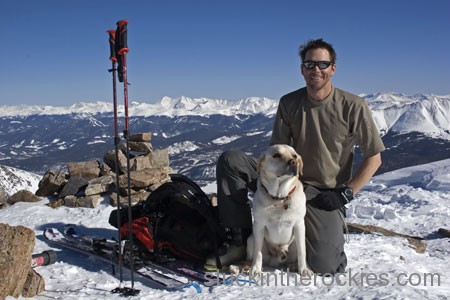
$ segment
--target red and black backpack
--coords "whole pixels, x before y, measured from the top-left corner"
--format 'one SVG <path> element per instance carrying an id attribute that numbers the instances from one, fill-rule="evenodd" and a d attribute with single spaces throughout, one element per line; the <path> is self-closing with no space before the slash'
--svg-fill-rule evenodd
<path id="1" fill-rule="evenodd" d="M 218 250 L 226 240 L 226 231 L 219 223 L 217 214 L 208 197 L 195 182 L 183 175 L 177 174 L 170 174 L 171 181 L 163 184 L 149 195 L 147 199 L 132 208 L 133 221 L 132 226 L 133 235 L 137 243 L 154 253 L 161 251 L 168 251 L 176 257 L 195 262 L 203 263 L 208 256 L 215 255 L 218 259 Z M 126 209 L 121 209 L 121 220 L 120 233 L 125 240 L 128 236 L 129 228 L 127 221 Z M 110 224 L 117 227 L 117 211 L 112 211 L 109 220 Z"/>

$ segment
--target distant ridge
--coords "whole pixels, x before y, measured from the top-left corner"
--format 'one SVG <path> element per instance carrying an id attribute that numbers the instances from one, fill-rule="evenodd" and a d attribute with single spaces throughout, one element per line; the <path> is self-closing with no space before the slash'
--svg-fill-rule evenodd
<path id="1" fill-rule="evenodd" d="M 382 135 L 386 134 L 390 131 L 401 133 L 412 132 L 420 132 L 433 137 L 437 137 L 450 140 L 450 122 L 448 117 L 450 113 L 450 95 L 441 96 L 430 94 L 407 95 L 398 93 L 376 93 L 378 94 L 363 95 L 372 111 L 377 126 Z M 198 116 L 221 115 L 228 116 L 261 114 L 272 117 L 276 112 L 278 100 L 260 97 L 253 97 L 237 100 L 214 99 L 204 98 L 192 98 L 183 96 L 176 98 L 164 97 L 157 103 L 152 104 L 146 103 L 131 102 L 129 106 L 129 115 L 138 117 L 161 116 L 173 117 L 186 116 Z M 0 117 L 24 117 L 34 115 L 66 115 L 75 114 L 82 118 L 88 118 L 93 115 L 100 114 L 109 114 L 113 112 L 113 103 L 98 101 L 90 103 L 80 102 L 67 107 L 59 106 L 21 105 L 13 106 L 0 106 Z M 124 109 L 123 105 L 119 105 L 119 114 L 123 114 Z"/>

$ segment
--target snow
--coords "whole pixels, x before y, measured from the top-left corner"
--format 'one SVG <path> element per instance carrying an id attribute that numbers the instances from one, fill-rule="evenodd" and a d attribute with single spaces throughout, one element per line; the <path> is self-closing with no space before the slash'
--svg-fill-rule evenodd
<path id="1" fill-rule="evenodd" d="M 102 143 L 108 143 L 106 141 L 102 140 L 93 140 L 95 141 L 88 142 L 87 145 L 97 144 Z"/>
<path id="2" fill-rule="evenodd" d="M 348 222 L 377 225 L 405 234 L 424 237 L 427 248 L 425 253 L 419 254 L 409 247 L 406 239 L 373 234 L 349 234 L 346 246 L 348 261 L 347 272 L 336 278 L 316 277 L 300 281 L 299 277 L 277 270 L 265 269 L 264 278 L 270 280 L 262 285 L 259 280 L 257 285 L 246 282 L 233 282 L 232 286 L 220 286 L 209 289 L 204 288 L 200 294 L 193 288 L 172 292 L 156 289 L 137 277 L 134 286 L 142 291 L 132 299 L 267 299 L 447 299 L 450 295 L 450 271 L 448 267 L 448 258 L 450 254 L 449 238 L 444 238 L 436 233 L 439 228 L 450 228 L 450 159 L 432 163 L 398 170 L 374 177 L 348 207 Z M 56 264 L 35 268 L 45 279 L 46 290 L 33 299 L 124 299 L 109 292 L 119 285 L 119 280 L 111 274 L 110 265 L 47 243 L 41 236 L 46 227 L 62 228 L 64 224 L 73 223 L 83 227 L 85 232 L 106 237 L 116 236 L 116 230 L 107 223 L 112 208 L 105 199 L 95 209 L 61 207 L 53 209 L 45 205 L 49 201 L 45 198 L 37 203 L 19 203 L 0 210 L 0 221 L 14 226 L 21 225 L 34 229 L 36 236 L 35 254 L 51 248 L 58 252 Z M 32 184 L 21 186 L 34 192 L 37 187 L 37 177 L 15 169 L 15 176 L 25 177 Z M 15 185 L 3 185 L 9 178 L 3 174 L 2 185 L 9 194 Z M 217 185 L 213 182 L 202 188 L 207 192 L 214 192 Z M 125 272 L 125 285 L 130 286 L 129 275 Z"/>
<path id="3" fill-rule="evenodd" d="M 236 135 L 232 135 L 234 136 L 224 136 L 217 138 L 213 140 L 212 139 L 212 143 L 219 145 L 226 144 L 227 144 L 235 140 L 240 138 L 240 136 Z"/>
<path id="4" fill-rule="evenodd" d="M 194 142 L 190 141 L 183 141 L 185 142 L 175 143 L 173 145 L 169 146 L 169 155 L 173 155 L 178 154 L 184 152 L 190 152 L 194 151 L 199 148 Z"/>

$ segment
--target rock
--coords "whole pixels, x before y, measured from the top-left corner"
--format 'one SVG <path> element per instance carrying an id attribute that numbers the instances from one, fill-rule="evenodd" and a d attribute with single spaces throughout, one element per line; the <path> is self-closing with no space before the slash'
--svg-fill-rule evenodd
<path id="1" fill-rule="evenodd" d="M 113 150 L 106 153 L 103 158 L 105 164 L 109 166 L 114 173 L 115 171 L 115 150 Z M 119 149 L 118 153 L 119 165 L 119 170 L 121 173 L 125 173 L 127 169 L 127 160 L 125 154 L 121 151 Z"/>
<path id="2" fill-rule="evenodd" d="M 46 205 L 52 208 L 55 208 L 60 207 L 64 205 L 64 199 L 58 199 L 54 201 L 50 201 L 49 203 L 45 204 Z"/>
<path id="3" fill-rule="evenodd" d="M 138 171 L 130 171 L 130 185 L 135 188 L 145 188 L 150 186 L 154 184 L 157 184 L 170 178 L 167 171 L 167 168 L 154 168 L 150 169 L 146 169 Z M 124 174 L 119 177 L 120 188 L 127 188 L 127 174 Z"/>
<path id="4" fill-rule="evenodd" d="M 146 142 L 137 142 L 129 141 L 129 145 L 130 151 L 135 152 L 142 152 L 146 154 L 147 154 L 153 151 L 153 148 L 151 144 Z M 122 143 L 120 146 L 120 150 L 121 149 L 123 153 L 126 153 L 126 143 Z"/>
<path id="5" fill-rule="evenodd" d="M 150 193 L 151 192 L 149 192 L 145 190 L 138 190 L 140 191 L 135 191 L 131 193 L 131 203 L 133 207 L 136 204 L 140 201 L 145 201 Z M 117 193 L 113 192 L 110 196 L 110 204 L 115 207 L 117 207 Z M 128 196 L 120 196 L 119 194 L 119 200 L 121 204 L 122 207 L 128 207 Z"/>
<path id="6" fill-rule="evenodd" d="M 133 134 L 129 136 L 129 141 L 138 142 L 147 142 L 151 140 L 151 132 L 145 132 L 147 133 L 143 133 Z"/>
<path id="7" fill-rule="evenodd" d="M 67 180 L 66 178 L 66 174 L 62 171 L 61 170 L 58 174 L 55 170 L 48 170 L 40 181 L 38 185 L 38 189 L 35 193 L 35 195 L 42 197 L 48 197 L 52 196 L 60 191 Z"/>
<path id="8" fill-rule="evenodd" d="M 83 179 L 90 180 L 99 177 L 100 173 L 100 165 L 98 161 L 88 161 L 84 162 L 78 162 L 68 163 L 67 165 L 69 172 L 69 174 L 70 178 L 71 178 L 75 176 L 85 178 Z"/>
<path id="9" fill-rule="evenodd" d="M 163 148 L 165 149 L 156 150 L 152 152 L 147 155 L 151 168 L 162 168 L 169 167 L 169 155 L 168 148 Z"/>
<path id="10" fill-rule="evenodd" d="M 166 149 L 157 150 L 142 156 L 137 156 L 132 160 L 131 169 L 135 171 L 140 171 L 145 169 L 160 168 L 165 168 L 169 167 L 169 163 L 168 148 L 164 148 Z"/>
<path id="11" fill-rule="evenodd" d="M 82 177 L 76 176 L 71 176 L 68 181 L 64 186 L 62 190 L 58 195 L 58 198 L 63 198 L 69 195 L 77 195 L 78 192 L 84 187 L 88 185 L 88 180 Z"/>
<path id="12" fill-rule="evenodd" d="M 41 200 L 42 199 L 31 192 L 27 190 L 20 190 L 11 196 L 7 201 L 10 205 L 12 205 L 18 202 L 37 202 Z"/>
<path id="13" fill-rule="evenodd" d="M 130 169 L 133 171 L 143 171 L 141 170 L 152 168 L 152 166 L 147 155 L 145 156 L 138 156 L 132 159 L 132 165 Z"/>
<path id="14" fill-rule="evenodd" d="M 9 196 L 6 192 L 1 186 L 0 189 L 0 210 L 5 204 L 6 206 L 7 200 Z"/>
<path id="15" fill-rule="evenodd" d="M 78 197 L 77 197 L 73 195 L 69 195 L 65 197 L 64 198 L 61 204 L 62 205 L 69 207 L 79 207 L 78 204 Z M 60 198 L 59 200 L 61 200 Z"/>
<path id="16" fill-rule="evenodd" d="M 33 268 L 30 268 L 23 287 L 22 294 L 23 297 L 30 298 L 35 296 L 45 290 L 45 284 L 44 280 L 41 275 L 36 272 Z"/>
<path id="17" fill-rule="evenodd" d="M 438 233 L 444 236 L 445 237 L 450 237 L 450 230 L 443 228 L 439 228 Z"/>
<path id="18" fill-rule="evenodd" d="M 100 176 L 112 175 L 113 173 L 111 169 L 106 163 L 102 163 L 100 166 Z"/>
<path id="19" fill-rule="evenodd" d="M 94 208 L 99 204 L 101 197 L 100 195 L 89 195 L 91 196 L 86 196 L 78 198 L 78 203 L 79 207 Z"/>
<path id="20" fill-rule="evenodd" d="M 130 156 L 130 171 L 140 171 L 149 168 L 161 168 L 169 166 L 169 161 L 168 148 L 164 148 L 166 149 L 157 150 L 149 152 L 144 155 L 140 155 L 133 157 Z M 107 152 L 103 158 L 104 162 L 110 167 L 112 171 L 115 171 L 115 151 L 114 150 Z M 127 173 L 127 161 L 126 156 L 123 151 L 118 151 L 119 163 L 119 169 L 121 174 Z M 125 147 L 122 143 L 121 149 Z M 144 150 L 146 149 L 138 148 L 140 150 Z"/>
<path id="21" fill-rule="evenodd" d="M 147 187 L 147 191 L 148 190 L 152 192 L 156 190 L 158 188 L 163 184 L 167 182 L 170 182 L 171 180 L 170 175 L 166 178 L 167 179 L 161 181 L 161 182 L 154 184 L 149 187 Z M 171 171 L 167 173 L 170 174 L 171 174 L 174 173 L 172 169 Z"/>
<path id="22" fill-rule="evenodd" d="M 18 298 L 21 294 L 25 284 L 30 268 L 31 270 L 31 259 L 35 241 L 35 234 L 31 229 L 21 226 L 12 227 L 6 224 L 0 224 L 0 299 L 5 299 L 8 295 Z"/>
<path id="23" fill-rule="evenodd" d="M 81 197 L 78 197 L 71 195 L 64 197 L 64 204 L 65 206 L 74 208 L 78 207 L 95 208 L 98 204 L 100 202 L 101 196 L 99 195 L 93 195 Z"/>
<path id="24" fill-rule="evenodd" d="M 114 181 L 114 177 L 110 175 L 106 175 L 89 181 L 89 182 L 84 192 L 85 195 L 92 195 L 99 194 L 113 190 L 115 186 Z"/>

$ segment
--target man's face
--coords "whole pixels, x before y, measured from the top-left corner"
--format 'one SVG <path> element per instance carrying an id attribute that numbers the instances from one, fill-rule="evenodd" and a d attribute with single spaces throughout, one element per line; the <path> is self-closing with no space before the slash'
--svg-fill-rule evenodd
<path id="1" fill-rule="evenodd" d="M 336 69 L 336 64 L 332 64 L 324 69 L 319 69 L 319 66 L 315 66 L 311 69 L 307 69 L 303 64 L 301 67 L 301 72 L 306 82 L 307 87 L 313 91 L 319 91 L 325 88 L 331 88 L 331 77 L 333 76 Z M 306 54 L 304 62 L 313 61 L 311 62 L 326 61 L 330 61 L 331 59 L 328 50 L 322 48 L 309 50 Z"/>

